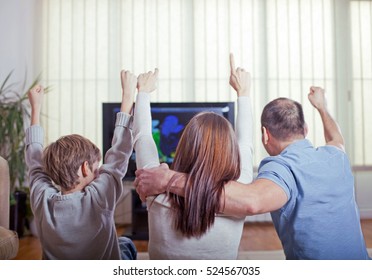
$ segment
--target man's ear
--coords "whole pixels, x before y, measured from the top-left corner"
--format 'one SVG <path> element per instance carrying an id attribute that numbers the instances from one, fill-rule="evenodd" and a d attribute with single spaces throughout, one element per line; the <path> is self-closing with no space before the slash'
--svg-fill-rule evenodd
<path id="1" fill-rule="evenodd" d="M 306 122 L 304 125 L 304 135 L 305 139 L 308 133 L 308 126 Z"/>
<path id="2" fill-rule="evenodd" d="M 262 141 L 264 145 L 268 145 L 267 144 L 270 138 L 270 135 L 267 129 L 265 129 L 267 128 L 263 126 L 262 129 Z"/>
<path id="3" fill-rule="evenodd" d="M 83 177 L 89 176 L 88 175 L 88 171 L 90 170 L 88 161 L 84 161 L 81 167 L 81 169 Z"/>

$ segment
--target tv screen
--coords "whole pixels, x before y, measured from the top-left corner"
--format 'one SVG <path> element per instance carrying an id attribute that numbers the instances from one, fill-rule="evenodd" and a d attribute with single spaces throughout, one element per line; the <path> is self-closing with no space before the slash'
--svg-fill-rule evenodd
<path id="1" fill-rule="evenodd" d="M 151 103 L 152 127 L 152 134 L 158 150 L 159 158 L 160 162 L 172 164 L 177 145 L 184 128 L 192 117 L 199 112 L 206 111 L 214 112 L 224 117 L 234 126 L 235 113 L 234 108 L 234 102 L 219 102 L 209 103 L 186 102 L 182 103 Z M 103 103 L 103 147 L 102 151 L 104 155 L 111 146 L 116 116 L 116 113 L 120 111 L 120 103 Z M 129 161 L 128 170 L 125 179 L 134 181 L 136 168 L 135 153 L 134 151 Z"/>

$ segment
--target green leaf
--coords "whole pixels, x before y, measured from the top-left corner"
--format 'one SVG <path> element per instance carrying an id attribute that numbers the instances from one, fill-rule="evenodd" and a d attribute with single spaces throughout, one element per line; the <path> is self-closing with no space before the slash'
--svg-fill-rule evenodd
<path id="1" fill-rule="evenodd" d="M 7 76 L 2 84 L 2 86 L 0 88 L 0 95 L 3 91 L 3 89 L 6 84 L 8 80 L 12 74 L 14 70 L 10 71 L 10 72 Z"/>
<path id="2" fill-rule="evenodd" d="M 9 83 L 9 79 L 14 71 L 11 71 L 6 77 L 4 81 L 1 83 L 0 94 L 8 93 L 5 98 L 0 98 L 0 154 L 8 161 L 10 173 L 11 191 L 12 193 L 18 187 L 23 186 L 26 181 L 26 168 L 24 151 L 25 147 L 24 139 L 25 139 L 24 119 L 29 119 L 30 115 L 27 109 L 29 104 L 26 100 L 28 98 L 27 94 L 28 90 L 24 92 L 26 85 L 26 77 L 23 82 L 23 88 L 20 88 L 20 83 Z M 30 88 L 31 88 L 40 82 L 40 74 L 33 82 Z M 50 87 L 47 87 L 43 90 L 46 92 L 50 91 Z M 10 94 L 12 98 L 7 98 Z"/>

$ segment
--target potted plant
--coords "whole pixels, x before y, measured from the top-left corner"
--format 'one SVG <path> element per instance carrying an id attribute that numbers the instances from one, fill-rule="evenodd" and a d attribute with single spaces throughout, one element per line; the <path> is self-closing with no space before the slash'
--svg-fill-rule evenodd
<path id="1" fill-rule="evenodd" d="M 16 230 L 21 237 L 23 234 L 23 226 L 26 222 L 26 215 L 32 215 L 28 202 L 29 196 L 25 184 L 26 172 L 25 155 L 24 153 L 25 145 L 24 141 L 25 137 L 25 130 L 24 123 L 30 119 L 29 104 L 26 99 L 28 90 L 40 81 L 40 76 L 36 78 L 30 87 L 26 89 L 26 81 L 22 85 L 19 83 L 11 83 L 10 81 L 13 71 L 11 71 L 1 84 L 0 91 L 0 155 L 8 161 L 10 173 L 10 190 L 11 196 L 10 200 L 11 210 L 11 216 L 10 223 L 11 229 Z"/>

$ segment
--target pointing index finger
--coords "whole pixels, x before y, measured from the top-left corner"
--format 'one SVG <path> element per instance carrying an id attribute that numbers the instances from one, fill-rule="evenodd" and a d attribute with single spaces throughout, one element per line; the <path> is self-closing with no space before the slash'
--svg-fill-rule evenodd
<path id="1" fill-rule="evenodd" d="M 231 72 L 232 74 L 236 72 L 234 57 L 232 53 L 230 53 L 230 64 Z"/>

